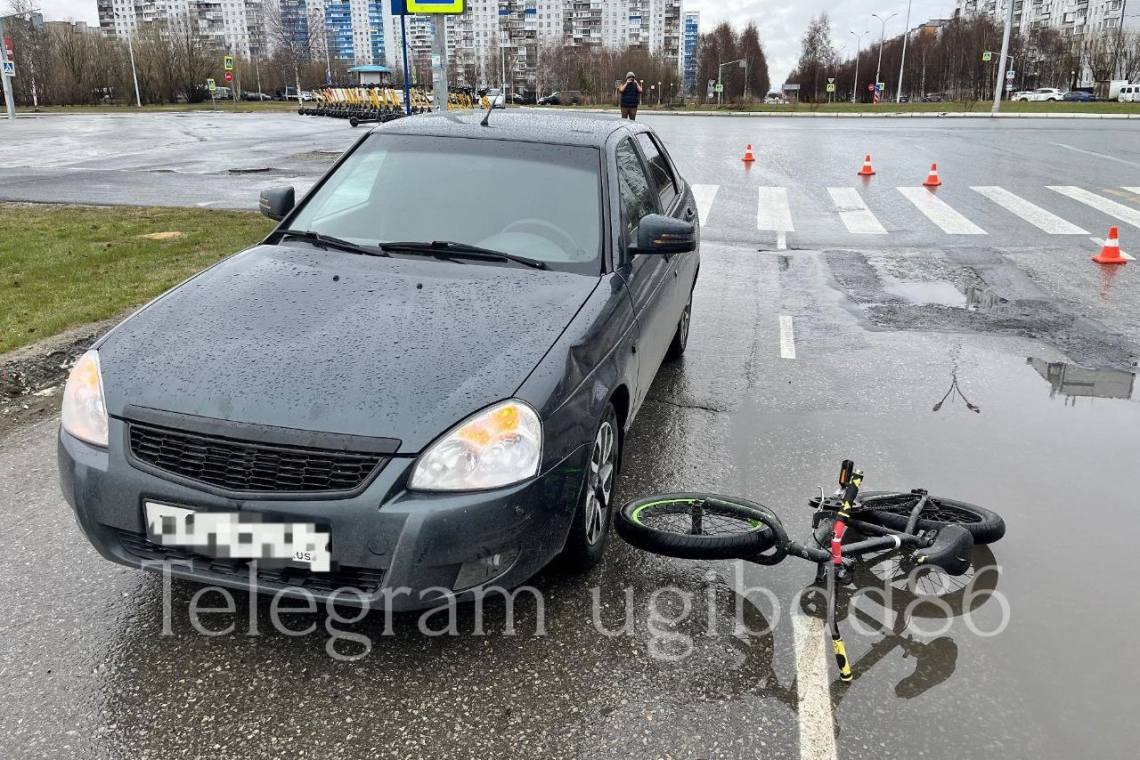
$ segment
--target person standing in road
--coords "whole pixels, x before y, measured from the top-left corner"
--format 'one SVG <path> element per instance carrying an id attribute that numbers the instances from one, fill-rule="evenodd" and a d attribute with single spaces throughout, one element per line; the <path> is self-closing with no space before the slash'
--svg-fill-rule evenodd
<path id="1" fill-rule="evenodd" d="M 634 72 L 628 72 L 625 81 L 619 86 L 621 113 L 622 119 L 636 120 L 636 116 L 640 101 L 640 96 L 644 89 L 637 79 Z"/>

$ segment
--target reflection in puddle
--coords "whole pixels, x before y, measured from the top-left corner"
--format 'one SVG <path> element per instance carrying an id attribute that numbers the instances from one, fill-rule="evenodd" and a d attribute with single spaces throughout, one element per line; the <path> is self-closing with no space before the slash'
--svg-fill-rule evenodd
<path id="1" fill-rule="evenodd" d="M 1050 397 L 1055 397 L 1058 393 L 1065 397 L 1066 403 L 1074 404 L 1078 397 L 1125 399 L 1131 399 L 1135 385 L 1135 373 L 1112 369 L 1091 369 L 1063 362 L 1047 362 L 1041 359 L 1031 357 L 1026 360 L 1051 386 Z"/>
<path id="2" fill-rule="evenodd" d="M 1009 308 L 1009 301 L 996 294 L 993 288 L 976 284 L 968 287 L 965 294 L 965 304 L 969 310 L 998 314 L 1007 312 Z"/>
<path id="3" fill-rule="evenodd" d="M 883 277 L 883 291 L 918 305 L 937 305 L 961 308 L 967 306 L 967 298 L 953 284 L 944 281 L 922 282 L 906 281 Z"/>

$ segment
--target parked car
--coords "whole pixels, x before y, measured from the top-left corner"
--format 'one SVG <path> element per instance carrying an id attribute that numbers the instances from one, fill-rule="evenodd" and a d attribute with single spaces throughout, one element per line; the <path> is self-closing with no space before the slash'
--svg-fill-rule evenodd
<path id="1" fill-rule="evenodd" d="M 1140 102 L 1140 84 L 1134 84 L 1132 85 L 1125 85 L 1120 88 L 1117 98 L 1118 102 Z"/>
<path id="2" fill-rule="evenodd" d="M 781 97 L 770 94 L 765 97 L 764 103 L 768 105 L 781 105 L 787 102 Z"/>
<path id="3" fill-rule="evenodd" d="M 1093 102 L 1097 101 L 1096 96 L 1089 92 L 1081 90 L 1073 90 L 1075 91 L 1066 92 L 1063 97 L 1064 101 L 1073 102 Z"/>
<path id="4" fill-rule="evenodd" d="M 1025 102 L 1047 102 L 1045 101 L 1059 102 L 1064 99 L 1064 95 L 1059 89 L 1053 88 L 1038 88 L 1037 90 L 1016 93 L 1013 99 Z"/>
<path id="5" fill-rule="evenodd" d="M 244 92 L 242 95 L 242 100 L 247 101 L 269 101 L 273 100 L 272 96 L 259 92 Z"/>
<path id="6" fill-rule="evenodd" d="M 921 98 L 921 102 L 944 102 L 945 98 L 943 94 L 939 93 L 928 93 Z"/>
<path id="7" fill-rule="evenodd" d="M 582 99 L 580 91 L 556 91 L 538 101 L 538 105 L 576 105 L 580 104 Z"/>
<path id="8" fill-rule="evenodd" d="M 493 88 L 488 90 L 485 96 L 490 103 L 492 108 L 506 109 L 506 100 L 504 91 L 497 88 Z"/>
<path id="9" fill-rule="evenodd" d="M 64 389 L 58 451 L 62 490 L 84 535 L 108 560 L 209 584 L 271 593 L 290 590 L 344 603 L 405 609 L 436 605 L 448 593 L 463 601 L 489 584 L 508 588 L 522 583 L 554 558 L 581 570 L 600 560 L 606 544 L 623 446 L 662 361 L 681 359 L 688 341 L 693 291 L 700 267 L 695 197 L 655 132 L 637 121 L 508 112 L 492 115 L 487 130 L 479 113 L 424 115 L 394 121 L 363 136 L 298 204 L 291 186 L 262 191 L 261 213 L 281 223 L 264 241 L 209 268 L 145 306 L 95 343 L 74 367 Z M 440 176 L 452 197 L 465 199 L 440 213 Z"/>
<path id="10" fill-rule="evenodd" d="M 517 105 L 536 105 L 538 101 L 536 95 L 532 93 L 520 92 L 516 92 L 512 94 L 512 102 Z"/>

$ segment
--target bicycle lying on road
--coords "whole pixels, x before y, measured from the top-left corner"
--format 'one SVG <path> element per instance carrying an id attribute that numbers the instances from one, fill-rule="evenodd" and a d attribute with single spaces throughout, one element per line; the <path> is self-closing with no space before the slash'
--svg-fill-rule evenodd
<path id="1" fill-rule="evenodd" d="M 762 505 L 734 497 L 694 493 L 677 493 L 652 496 L 627 503 L 619 512 L 615 522 L 618 534 L 638 549 L 671 557 L 697 560 L 740 559 L 762 565 L 776 565 L 791 554 L 817 564 L 817 580 L 825 583 L 828 626 L 842 682 L 851 682 L 852 673 L 836 618 L 836 584 L 849 582 L 857 560 L 893 550 L 899 553 L 899 569 L 919 574 L 936 567 L 949 576 L 961 576 L 970 569 L 973 546 L 994 543 L 1005 535 L 1005 522 L 995 513 L 972 504 L 930 495 L 920 488 L 909 492 L 868 492 L 859 497 L 864 474 L 848 459 L 841 466 L 838 490 L 829 498 L 822 492 L 808 503 L 816 509 L 812 521 L 814 547 L 790 540 L 777 514 Z M 860 538 L 844 545 L 849 530 Z"/>

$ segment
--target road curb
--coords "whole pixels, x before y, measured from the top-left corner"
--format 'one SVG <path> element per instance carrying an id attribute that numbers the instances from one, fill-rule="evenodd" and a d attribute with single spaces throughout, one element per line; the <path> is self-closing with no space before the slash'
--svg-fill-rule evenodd
<path id="1" fill-rule="evenodd" d="M 1140 113 L 1130 114 L 1039 113 L 1007 113 L 993 114 L 986 112 L 923 112 L 853 113 L 831 112 L 824 113 L 812 112 L 786 112 L 766 111 L 758 112 L 736 111 L 717 112 L 707 111 L 670 111 L 642 110 L 640 116 L 695 116 L 729 118 L 733 117 L 778 118 L 870 118 L 874 119 L 901 118 L 962 118 L 985 119 L 1083 119 L 1106 120 L 1140 120 Z M 560 109 L 571 113 L 618 114 L 618 109 Z"/>

